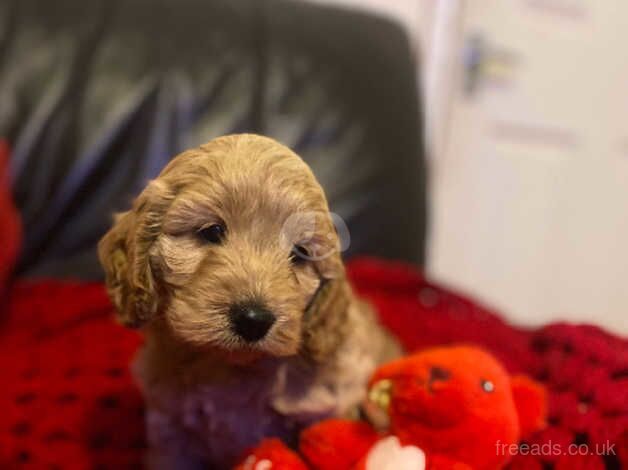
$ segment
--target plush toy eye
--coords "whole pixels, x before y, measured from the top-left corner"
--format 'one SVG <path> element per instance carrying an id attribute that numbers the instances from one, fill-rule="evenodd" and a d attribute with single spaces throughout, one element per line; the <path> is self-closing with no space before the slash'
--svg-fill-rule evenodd
<path id="1" fill-rule="evenodd" d="M 302 245 L 295 244 L 292 249 L 290 256 L 291 262 L 296 265 L 299 265 L 304 263 L 310 259 L 310 254 L 309 250 Z"/>
<path id="2" fill-rule="evenodd" d="M 487 393 L 491 393 L 493 392 L 495 388 L 493 382 L 489 380 L 483 380 L 485 379 L 481 380 L 481 387 L 483 391 Z"/>
<path id="3" fill-rule="evenodd" d="M 223 241 L 226 231 L 226 227 L 221 224 L 213 224 L 206 227 L 202 228 L 197 232 L 199 236 L 203 241 L 215 244 L 219 244 Z"/>

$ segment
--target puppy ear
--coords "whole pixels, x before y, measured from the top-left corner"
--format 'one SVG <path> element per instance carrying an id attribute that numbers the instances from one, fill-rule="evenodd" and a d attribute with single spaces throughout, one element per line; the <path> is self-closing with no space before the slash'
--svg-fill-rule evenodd
<path id="1" fill-rule="evenodd" d="M 154 180 L 136 200 L 132 210 L 118 215 L 112 228 L 100 241 L 98 247 L 98 255 L 106 275 L 106 284 L 109 295 L 118 313 L 118 317 L 123 325 L 134 328 L 139 327 L 155 315 L 159 307 L 158 302 L 159 296 L 156 291 L 155 282 L 149 259 L 149 250 L 160 233 L 163 215 L 172 197 L 163 193 L 158 182 Z"/>
<path id="2" fill-rule="evenodd" d="M 127 314 L 125 306 L 128 295 L 129 288 L 127 280 L 128 264 L 127 249 L 127 237 L 131 227 L 131 220 L 134 216 L 129 212 L 116 214 L 113 226 L 100 241 L 98 245 L 98 256 L 101 264 L 105 272 L 105 280 L 107 291 L 112 302 L 118 313 L 118 317 L 122 323 L 131 327 L 133 323 Z"/>
<path id="3" fill-rule="evenodd" d="M 345 276 L 344 266 L 338 253 L 318 262 L 317 269 L 321 280 L 318 288 L 305 311 L 303 319 L 302 352 L 305 356 L 317 362 L 321 362 L 335 351 L 347 333 L 347 322 L 348 310 L 353 294 Z"/>

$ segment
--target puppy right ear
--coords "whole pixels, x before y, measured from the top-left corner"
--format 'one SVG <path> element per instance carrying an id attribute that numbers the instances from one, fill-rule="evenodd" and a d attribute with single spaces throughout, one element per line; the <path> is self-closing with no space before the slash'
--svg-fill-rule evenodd
<path id="1" fill-rule="evenodd" d="M 124 326 L 137 327 L 136 317 L 129 305 L 130 288 L 128 280 L 129 272 L 129 263 L 127 247 L 128 243 L 127 239 L 131 230 L 133 214 L 129 211 L 124 213 L 116 214 L 113 226 L 98 243 L 98 256 L 105 273 L 105 281 L 108 294 L 118 313 L 118 318 Z"/>
<path id="2" fill-rule="evenodd" d="M 105 280 L 108 293 L 118 313 L 118 319 L 123 325 L 133 328 L 138 328 L 154 315 L 158 309 L 153 277 L 148 258 L 148 250 L 154 237 L 148 234 L 147 226 L 159 227 L 154 223 L 154 218 L 146 215 L 142 209 L 143 203 L 131 210 L 117 215 L 113 226 L 98 244 L 98 255 L 105 272 Z"/>
<path id="3" fill-rule="evenodd" d="M 117 215 L 113 227 L 100 241 L 98 247 L 98 255 L 106 274 L 106 282 L 108 293 L 118 312 L 118 317 L 122 324 L 133 328 L 137 328 L 153 317 L 159 309 L 160 300 L 156 288 L 156 284 L 149 258 L 150 250 L 160 233 L 164 215 L 175 196 L 175 191 L 158 180 L 153 180 L 135 200 L 131 210 Z"/>

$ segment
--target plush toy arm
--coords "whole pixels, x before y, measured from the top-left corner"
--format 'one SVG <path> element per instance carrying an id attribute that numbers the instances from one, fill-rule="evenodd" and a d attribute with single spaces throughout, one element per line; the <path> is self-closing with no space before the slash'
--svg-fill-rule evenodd
<path id="1" fill-rule="evenodd" d="M 348 470 L 354 467 L 359 460 L 366 454 L 371 447 L 380 437 L 376 431 L 366 422 L 332 419 L 318 423 L 303 431 L 300 437 L 300 451 L 313 470 Z"/>
<path id="2" fill-rule="evenodd" d="M 474 470 L 472 467 L 466 464 L 449 458 L 441 455 L 428 455 L 427 459 L 427 463 L 426 470 Z"/>
<path id="3" fill-rule="evenodd" d="M 307 468 L 298 455 L 290 449 L 278 439 L 272 438 L 263 440 L 258 446 L 247 452 L 242 460 L 233 470 L 307 470 Z"/>
<path id="4" fill-rule="evenodd" d="M 511 378 L 511 384 L 513 397 L 519 418 L 522 439 L 539 430 L 546 426 L 547 410 L 547 397 L 545 388 L 539 383 L 523 375 L 516 375 Z"/>

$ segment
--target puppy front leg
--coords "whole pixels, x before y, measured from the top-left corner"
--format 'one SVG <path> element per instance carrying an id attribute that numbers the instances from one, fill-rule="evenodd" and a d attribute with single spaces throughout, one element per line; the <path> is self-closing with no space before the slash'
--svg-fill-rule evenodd
<path id="1" fill-rule="evenodd" d="M 164 449 L 150 448 L 146 456 L 146 468 L 149 470 L 207 470 L 208 466 L 202 459 L 193 457 L 188 454 L 182 454 Z"/>
<path id="2" fill-rule="evenodd" d="M 147 470 L 207 470 L 208 466 L 204 459 L 192 450 L 189 444 L 189 438 L 181 427 L 166 414 L 156 410 L 148 409 L 146 419 L 148 447 L 145 464 Z"/>

